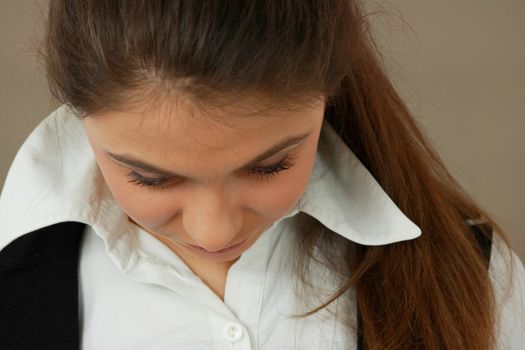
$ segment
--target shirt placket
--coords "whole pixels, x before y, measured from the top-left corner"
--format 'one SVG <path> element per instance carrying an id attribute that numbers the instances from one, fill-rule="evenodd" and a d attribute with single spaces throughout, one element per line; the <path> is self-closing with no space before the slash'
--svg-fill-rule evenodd
<path id="1" fill-rule="evenodd" d="M 241 257 L 229 270 L 226 283 L 224 302 L 227 307 L 236 315 L 237 319 L 221 323 L 217 323 L 216 327 L 217 335 L 221 334 L 222 342 L 226 343 L 231 346 L 228 349 L 240 350 L 257 349 L 257 333 L 261 311 L 269 252 L 269 247 L 271 242 L 276 234 L 274 225 L 271 230 L 267 231 L 260 237 L 252 248 L 244 253 Z"/>

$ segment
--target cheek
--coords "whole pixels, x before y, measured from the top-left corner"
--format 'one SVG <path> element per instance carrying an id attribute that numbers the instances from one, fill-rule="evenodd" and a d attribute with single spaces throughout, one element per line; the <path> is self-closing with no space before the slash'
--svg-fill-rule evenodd
<path id="1" fill-rule="evenodd" d="M 116 201 L 125 213 L 136 222 L 146 227 L 153 227 L 160 226 L 169 221 L 177 212 L 176 204 L 173 200 L 173 195 L 167 195 L 161 192 L 151 191 L 145 188 L 129 183 L 126 175 L 127 173 L 121 169 L 110 164 L 105 164 L 102 160 L 99 165 L 109 189 Z"/>
<path id="2" fill-rule="evenodd" d="M 115 190 L 115 198 L 125 213 L 136 222 L 142 226 L 147 228 L 160 227 L 170 222 L 175 215 L 179 212 L 174 201 L 165 199 L 161 196 L 153 194 L 148 194 L 148 190 L 143 189 L 139 189 L 132 191 L 125 189 L 119 192 L 119 188 Z M 129 188 L 134 185 L 124 185 Z"/>
<path id="3" fill-rule="evenodd" d="M 307 185 L 312 166 L 308 161 L 301 164 L 297 164 L 292 168 L 283 172 L 274 179 L 271 179 L 266 182 L 264 181 L 260 184 L 246 189 L 245 194 L 247 195 L 242 199 L 244 203 L 259 215 L 272 220 L 275 220 L 286 214 L 295 206 L 302 195 Z"/>

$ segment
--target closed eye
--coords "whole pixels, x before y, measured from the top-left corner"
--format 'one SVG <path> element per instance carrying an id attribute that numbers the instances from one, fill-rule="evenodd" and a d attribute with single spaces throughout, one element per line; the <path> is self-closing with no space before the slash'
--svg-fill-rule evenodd
<path id="1" fill-rule="evenodd" d="M 287 156 L 280 161 L 272 165 L 263 167 L 254 167 L 247 170 L 248 175 L 254 175 L 261 181 L 269 179 L 276 176 L 277 174 L 294 166 L 294 158 Z M 138 186 L 144 186 L 153 189 L 162 189 L 174 184 L 178 181 L 171 177 L 147 177 L 140 174 L 133 170 L 127 174 L 129 179 L 128 182 Z"/>

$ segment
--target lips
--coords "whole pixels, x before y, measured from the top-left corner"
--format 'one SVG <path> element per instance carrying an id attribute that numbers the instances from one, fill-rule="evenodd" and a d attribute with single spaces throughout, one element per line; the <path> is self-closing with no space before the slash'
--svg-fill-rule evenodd
<path id="1" fill-rule="evenodd" d="M 243 243 L 247 240 L 243 241 L 228 247 L 215 252 L 213 252 L 209 251 L 202 247 L 194 245 L 190 245 L 191 247 L 203 252 L 210 254 L 216 255 L 221 254 L 227 253 L 234 250 L 243 244 Z"/>

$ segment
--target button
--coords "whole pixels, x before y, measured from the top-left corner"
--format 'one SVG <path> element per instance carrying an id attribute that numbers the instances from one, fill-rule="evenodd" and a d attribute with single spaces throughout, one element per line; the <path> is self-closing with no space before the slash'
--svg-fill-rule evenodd
<path id="1" fill-rule="evenodd" d="M 227 341 L 234 343 L 241 339 L 243 334 L 243 330 L 242 326 L 236 323 L 227 323 L 223 329 L 223 335 Z"/>

